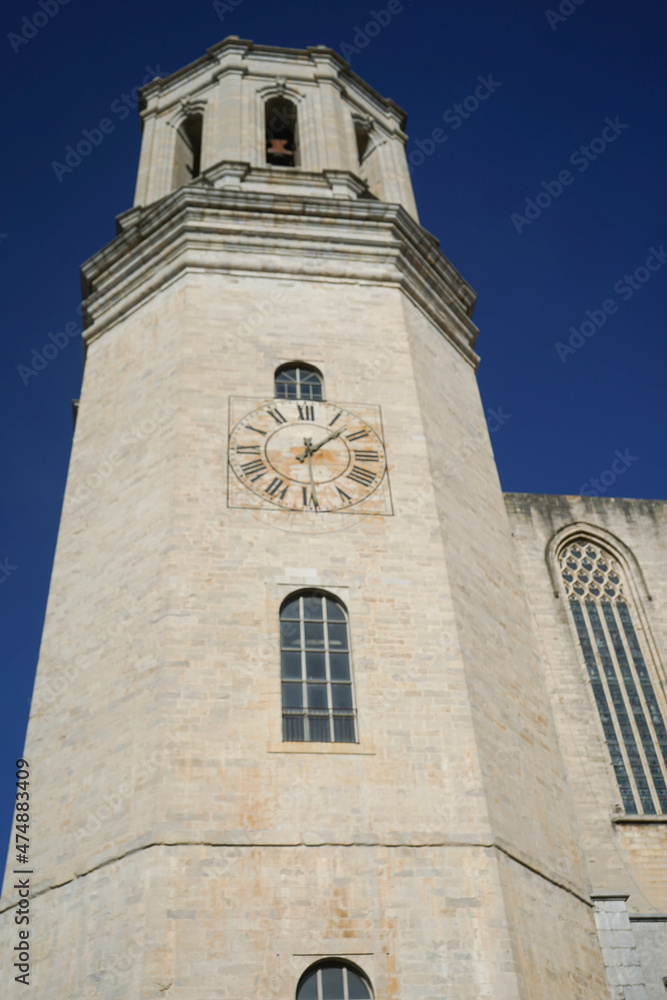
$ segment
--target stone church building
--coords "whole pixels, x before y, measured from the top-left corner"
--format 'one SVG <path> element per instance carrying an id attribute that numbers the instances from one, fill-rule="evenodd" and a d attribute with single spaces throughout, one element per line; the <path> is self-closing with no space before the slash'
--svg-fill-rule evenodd
<path id="1" fill-rule="evenodd" d="M 667 570 L 664 502 L 502 493 L 476 382 L 474 292 L 419 223 L 405 155 L 405 113 L 359 77 L 329 48 L 281 49 L 229 37 L 186 68 L 143 88 L 143 133 L 135 205 L 117 219 L 117 237 L 83 265 L 85 371 L 25 753 L 32 771 L 31 994 L 41 1000 L 656 1000 L 667 997 Z M 15 866 L 11 854 L 2 902 L 2 955 L 17 944 Z M 24 996 L 8 970 L 4 996 Z"/>

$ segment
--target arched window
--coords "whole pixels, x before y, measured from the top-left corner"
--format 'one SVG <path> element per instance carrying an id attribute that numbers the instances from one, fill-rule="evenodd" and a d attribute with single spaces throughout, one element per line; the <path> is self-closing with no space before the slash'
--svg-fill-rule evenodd
<path id="1" fill-rule="evenodd" d="M 266 160 L 267 164 L 289 167 L 294 167 L 298 161 L 297 112 L 296 105 L 288 99 L 282 96 L 275 96 L 266 101 L 265 110 Z"/>
<path id="2" fill-rule="evenodd" d="M 363 162 L 369 146 L 370 139 L 370 135 L 372 128 L 372 121 L 370 118 L 355 116 L 354 121 L 355 136 L 356 140 L 359 165 Z"/>
<path id="3" fill-rule="evenodd" d="M 561 575 L 591 684 L 626 814 L 667 814 L 667 733 L 662 710 L 651 675 L 654 661 L 643 637 L 620 560 L 597 541 L 586 537 L 571 538 L 560 550 L 558 558 Z"/>
<path id="4" fill-rule="evenodd" d="M 321 373 L 313 366 L 293 362 L 280 366 L 275 373 L 275 398 L 323 400 L 323 381 Z"/>
<path id="5" fill-rule="evenodd" d="M 372 1000 L 372 992 L 369 982 L 360 969 L 341 961 L 333 960 L 319 963 L 309 968 L 304 974 L 299 982 L 295 1000 Z"/>
<path id="6" fill-rule="evenodd" d="M 280 611 L 283 741 L 357 743 L 347 612 L 343 604 L 331 595 L 316 590 L 307 590 L 292 595 L 285 600 Z"/>
<path id="7" fill-rule="evenodd" d="M 187 117 L 180 126 L 177 131 L 174 165 L 174 175 L 173 182 L 175 188 L 185 185 L 198 176 L 200 172 L 201 158 L 201 148 L 203 117 L 199 112 Z"/>

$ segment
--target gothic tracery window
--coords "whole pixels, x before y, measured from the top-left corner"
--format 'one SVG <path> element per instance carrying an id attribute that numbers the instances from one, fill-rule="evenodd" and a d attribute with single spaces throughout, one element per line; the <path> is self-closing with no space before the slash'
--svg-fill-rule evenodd
<path id="1" fill-rule="evenodd" d="M 357 743 L 354 697 L 351 669 L 348 619 L 344 605 L 329 594 L 310 590 L 291 595 L 282 605 L 280 615 L 283 732 L 283 741 Z"/>
<path id="2" fill-rule="evenodd" d="M 289 363 L 278 368 L 275 375 L 275 398 L 319 400 L 323 400 L 323 381 L 321 373 L 312 366 L 301 363 Z"/>
<path id="3" fill-rule="evenodd" d="M 372 994 L 369 982 L 361 972 L 347 963 L 340 961 L 326 961 L 310 967 L 302 977 L 297 988 L 296 1000 L 371 1000 Z"/>
<path id="4" fill-rule="evenodd" d="M 580 537 L 566 544 L 559 554 L 559 566 L 622 800 L 626 814 L 667 814 L 667 735 L 658 687 L 653 676 L 654 664 L 630 597 L 627 580 L 619 561 L 596 541 Z"/>

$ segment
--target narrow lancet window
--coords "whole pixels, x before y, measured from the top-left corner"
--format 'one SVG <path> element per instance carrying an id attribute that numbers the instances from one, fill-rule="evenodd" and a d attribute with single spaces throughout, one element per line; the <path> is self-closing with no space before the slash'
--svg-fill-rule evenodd
<path id="1" fill-rule="evenodd" d="M 319 591 L 304 591 L 293 595 L 283 603 L 280 614 L 283 735 L 284 741 L 355 743 L 357 738 L 347 613 L 343 604 L 332 596 Z"/>
<path id="2" fill-rule="evenodd" d="M 272 165 L 288 167 L 295 167 L 298 161 L 297 152 L 297 110 L 295 104 L 285 97 L 272 97 L 265 103 L 266 162 Z"/>
<path id="3" fill-rule="evenodd" d="M 559 556 L 560 569 L 623 804 L 626 814 L 667 814 L 667 729 L 649 665 L 653 660 L 640 638 L 636 612 L 632 607 L 626 580 L 618 560 L 594 541 L 581 538 L 567 544 Z"/>
<path id="4" fill-rule="evenodd" d="M 177 131 L 174 165 L 174 187 L 177 188 L 184 185 L 199 176 L 201 167 L 201 148 L 203 117 L 201 114 L 192 114 L 183 121 Z"/>

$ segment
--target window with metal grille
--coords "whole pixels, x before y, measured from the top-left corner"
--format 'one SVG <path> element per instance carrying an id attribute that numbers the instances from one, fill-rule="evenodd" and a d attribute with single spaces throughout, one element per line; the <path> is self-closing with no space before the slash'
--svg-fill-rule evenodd
<path id="1" fill-rule="evenodd" d="M 323 400 L 323 379 L 321 373 L 312 366 L 294 362 L 279 367 L 275 374 L 275 398 Z"/>
<path id="2" fill-rule="evenodd" d="M 282 605 L 280 615 L 283 731 L 283 741 L 356 743 L 357 738 L 347 613 L 342 603 L 330 595 L 317 591 L 304 591 L 290 596 Z"/>
<path id="3" fill-rule="evenodd" d="M 310 967 L 302 977 L 297 988 L 296 1000 L 372 1000 L 372 993 L 370 984 L 361 971 L 342 961 L 328 961 Z"/>
<path id="4" fill-rule="evenodd" d="M 667 814 L 667 731 L 658 695 L 659 689 L 652 678 L 654 663 L 630 598 L 627 581 L 619 561 L 595 541 L 580 538 L 568 543 L 559 554 L 560 570 L 624 807 L 626 814 Z"/>

